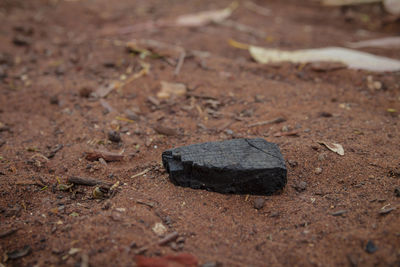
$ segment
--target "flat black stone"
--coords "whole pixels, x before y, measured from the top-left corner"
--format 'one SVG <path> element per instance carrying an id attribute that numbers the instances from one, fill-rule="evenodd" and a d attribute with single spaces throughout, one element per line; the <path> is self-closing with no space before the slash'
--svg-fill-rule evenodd
<path id="1" fill-rule="evenodd" d="M 260 138 L 254 139 L 235 139 L 218 142 L 210 142 L 180 147 L 164 151 L 162 155 L 163 164 L 169 174 L 171 181 L 180 186 L 189 187 L 196 189 L 205 189 L 222 193 L 254 194 L 261 195 L 269 195 L 282 188 L 286 185 L 287 179 L 287 172 L 284 160 L 277 145 L 266 141 Z"/>

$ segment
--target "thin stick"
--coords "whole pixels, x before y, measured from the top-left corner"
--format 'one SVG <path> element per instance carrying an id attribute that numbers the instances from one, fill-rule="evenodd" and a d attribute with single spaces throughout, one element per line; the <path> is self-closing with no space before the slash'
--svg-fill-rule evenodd
<path id="1" fill-rule="evenodd" d="M 132 176 L 131 177 L 131 178 L 135 178 L 142 175 L 146 174 L 150 169 L 145 169 L 145 170 Z"/>
<path id="2" fill-rule="evenodd" d="M 186 55 L 185 51 L 182 51 L 179 58 L 178 63 L 175 69 L 174 74 L 176 77 L 180 72 L 181 68 L 184 62 Z"/>
<path id="3" fill-rule="evenodd" d="M 277 118 L 272 120 L 257 122 L 249 125 L 248 127 L 252 127 L 265 125 L 269 124 L 285 122 L 286 120 L 286 119 L 279 117 Z"/>
<path id="4" fill-rule="evenodd" d="M 173 232 L 167 235 L 162 239 L 158 241 L 158 245 L 162 246 L 167 244 L 172 241 L 173 241 L 178 238 L 178 234 L 177 232 Z"/>

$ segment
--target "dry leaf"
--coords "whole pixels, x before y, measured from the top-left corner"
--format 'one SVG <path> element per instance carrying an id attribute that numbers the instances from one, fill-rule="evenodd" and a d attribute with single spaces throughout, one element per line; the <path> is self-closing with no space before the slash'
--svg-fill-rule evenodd
<path id="1" fill-rule="evenodd" d="M 236 8 L 237 8 L 238 4 L 237 2 L 233 2 L 231 5 L 224 9 L 218 10 L 205 11 L 197 13 L 192 14 L 182 15 L 177 18 L 175 22 L 177 26 L 192 27 L 198 27 L 206 25 L 213 22 L 217 23 L 222 21 L 229 17 Z"/>
<path id="2" fill-rule="evenodd" d="M 384 7 L 387 12 L 392 14 L 393 15 L 400 15 L 400 1 L 398 0 L 383 0 L 383 3 Z"/>
<path id="3" fill-rule="evenodd" d="M 182 96 L 186 94 L 187 92 L 187 90 L 186 85 L 185 85 L 181 83 L 171 83 L 163 81 L 161 81 L 161 90 L 157 93 L 157 97 L 161 99 L 167 99 L 171 97 L 172 96 Z"/>
<path id="4" fill-rule="evenodd" d="M 395 36 L 397 37 L 389 37 L 363 41 L 347 43 L 347 46 L 353 48 L 361 48 L 370 47 L 389 48 L 400 48 L 400 37 Z"/>
<path id="5" fill-rule="evenodd" d="M 321 141 L 317 141 L 317 143 L 318 143 L 325 146 L 330 150 L 342 156 L 344 155 L 344 150 L 342 146 L 342 145 L 336 143 L 332 143 Z"/>
<path id="6" fill-rule="evenodd" d="M 264 64 L 278 62 L 283 62 L 287 61 L 295 63 L 304 63 L 325 61 L 338 62 L 345 64 L 350 68 L 355 69 L 360 69 L 370 71 L 382 72 L 389 71 L 400 71 L 400 61 L 367 53 L 339 47 L 333 47 L 314 49 L 309 49 L 293 51 L 284 51 L 276 49 L 268 49 L 254 46 L 250 46 L 249 51 L 252 57 L 258 62 Z"/>

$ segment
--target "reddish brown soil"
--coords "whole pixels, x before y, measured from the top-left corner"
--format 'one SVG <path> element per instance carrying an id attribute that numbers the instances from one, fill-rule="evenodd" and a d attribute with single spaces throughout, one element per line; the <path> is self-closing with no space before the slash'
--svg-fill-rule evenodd
<path id="1" fill-rule="evenodd" d="M 0 46 L 3 76 L 0 86 L 0 193 L 0 256 L 30 245 L 30 255 L 3 262 L 1 266 L 80 266 L 82 259 L 89 260 L 90 266 L 135 266 L 135 254 L 146 245 L 145 256 L 160 256 L 183 252 L 197 256 L 199 264 L 215 263 L 230 266 L 400 266 L 400 202 L 394 190 L 400 186 L 400 77 L 399 73 L 378 74 L 346 69 L 316 73 L 310 66 L 288 64 L 262 66 L 252 61 L 247 51 L 229 46 L 228 39 L 264 46 L 291 49 L 341 45 L 345 42 L 393 35 L 399 32 L 400 26 L 377 5 L 344 9 L 322 7 L 315 1 L 257 1 L 273 11 L 269 17 L 256 14 L 240 5 L 230 19 L 267 32 L 267 40 L 223 26 L 209 25 L 195 29 L 179 28 L 143 29 L 120 35 L 119 29 L 158 19 L 171 19 L 180 14 L 226 7 L 231 1 L 129 0 L 63 1 L 59 0 L 0 1 Z M 263 137 L 278 144 L 287 162 L 289 182 L 281 194 L 267 196 L 263 209 L 255 210 L 253 202 L 260 196 L 228 195 L 179 187 L 172 184 L 160 164 L 162 151 L 172 147 L 205 141 L 224 140 L 234 137 Z M 140 58 L 131 54 L 115 40 L 127 41 L 149 39 L 187 49 L 188 55 L 178 75 L 173 75 L 180 53 L 169 46 L 152 49 L 167 57 L 163 59 Z M 60 191 L 57 179 L 63 184 L 72 175 L 94 178 L 111 183 L 122 182 L 114 196 L 106 200 L 91 199 L 93 187 L 75 186 L 69 191 Z M 140 61 L 150 64 L 150 72 L 104 98 L 114 110 L 106 113 L 99 100 L 84 97 L 84 88 L 95 90 L 125 75 L 129 76 L 141 70 Z M 180 82 L 191 88 L 190 95 L 154 105 L 147 97 L 156 97 L 161 81 Z M 124 161 L 103 163 L 86 161 L 84 152 L 100 149 L 126 154 Z M 165 246 L 155 244 L 160 238 L 151 230 L 155 223 L 163 223 L 169 232 L 177 231 L 184 245 L 172 242 Z M 317 140 L 340 143 L 346 150 L 342 157 L 318 144 Z M 371 48 L 364 51 L 400 59 L 400 50 Z M 251 123 L 273 119 L 284 116 L 287 122 L 248 128 Z M 107 133 L 111 128 L 121 132 L 122 142 L 118 144 L 107 141 Z M 118 116 L 126 118 L 125 109 L 136 110 L 140 118 L 131 122 L 118 120 Z M 178 129 L 174 135 L 166 136 L 155 132 L 156 125 Z M 369 88 L 368 75 L 383 85 L 381 89 Z M 191 49 L 209 52 L 209 57 L 190 56 Z M 283 130 L 296 131 L 298 136 L 274 137 Z M 368 241 L 375 243 L 377 251 L 370 254 L 364 250 Z M 64 146 L 52 158 L 44 159 L 59 143 Z M 304 192 L 298 188 L 300 182 L 307 182 Z M 387 214 L 379 214 L 383 209 L 396 208 Z M 331 215 L 340 210 L 348 211 L 340 216 Z M 130 178 L 147 169 L 147 174 Z M 6 236 L 2 234 L 13 229 L 18 230 Z"/>

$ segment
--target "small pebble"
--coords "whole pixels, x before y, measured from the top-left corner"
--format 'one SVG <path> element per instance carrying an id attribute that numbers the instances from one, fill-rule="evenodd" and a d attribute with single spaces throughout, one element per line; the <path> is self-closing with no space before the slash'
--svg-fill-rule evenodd
<path id="1" fill-rule="evenodd" d="M 80 97 L 85 98 L 89 98 L 89 97 L 93 91 L 91 88 L 87 87 L 82 87 L 79 91 L 79 93 Z"/>
<path id="2" fill-rule="evenodd" d="M 322 173 L 322 169 L 319 167 L 318 166 L 315 170 L 315 174 L 319 175 L 320 174 Z"/>
<path id="3" fill-rule="evenodd" d="M 327 118 L 332 117 L 332 114 L 331 113 L 322 111 L 321 113 L 320 111 L 318 115 L 321 117 L 323 117 Z"/>
<path id="4" fill-rule="evenodd" d="M 297 192 L 301 192 L 306 190 L 307 186 L 307 183 L 305 181 L 301 181 L 297 183 L 294 187 L 294 188 Z"/>
<path id="5" fill-rule="evenodd" d="M 229 135 L 233 135 L 234 133 L 232 130 L 228 129 L 227 130 L 226 128 L 225 133 Z"/>
<path id="6" fill-rule="evenodd" d="M 141 118 L 133 111 L 128 109 L 126 110 L 125 111 L 125 115 L 126 115 L 128 119 L 136 121 L 137 121 Z"/>
<path id="7" fill-rule="evenodd" d="M 59 100 L 57 96 L 55 95 L 56 96 L 52 96 L 50 99 L 50 104 L 54 105 L 58 105 L 59 104 Z"/>
<path id="8" fill-rule="evenodd" d="M 115 132 L 117 131 L 110 130 L 108 133 L 108 139 L 113 142 L 116 142 L 117 143 L 121 141 L 121 138 L 119 132 Z"/>
<path id="9" fill-rule="evenodd" d="M 327 154 L 325 153 L 320 153 L 318 156 L 318 160 L 323 161 L 327 158 Z"/>
<path id="10" fill-rule="evenodd" d="M 374 241 L 369 240 L 365 248 L 365 250 L 366 252 L 371 254 L 377 251 L 378 249 L 373 242 Z"/>
<path id="11" fill-rule="evenodd" d="M 103 210 L 107 210 L 111 208 L 112 204 L 110 200 L 106 200 L 102 207 Z"/>
<path id="12" fill-rule="evenodd" d="M 395 188 L 394 192 L 396 197 L 400 197 L 400 187 L 396 187 L 398 188 Z"/>
<path id="13" fill-rule="evenodd" d="M 258 210 L 262 209 L 263 208 L 265 203 L 265 199 L 260 197 L 261 198 L 256 198 L 254 201 L 254 208 Z"/>
<path id="14" fill-rule="evenodd" d="M 7 73 L 4 67 L 0 66 L 0 79 L 3 79 L 7 77 Z"/>
<path id="15" fill-rule="evenodd" d="M 289 165 L 294 168 L 295 167 L 297 167 L 298 166 L 298 162 L 293 160 L 288 160 Z"/>
<path id="16" fill-rule="evenodd" d="M 340 216 L 348 212 L 346 211 L 348 210 L 341 210 L 331 213 L 332 216 Z"/>

